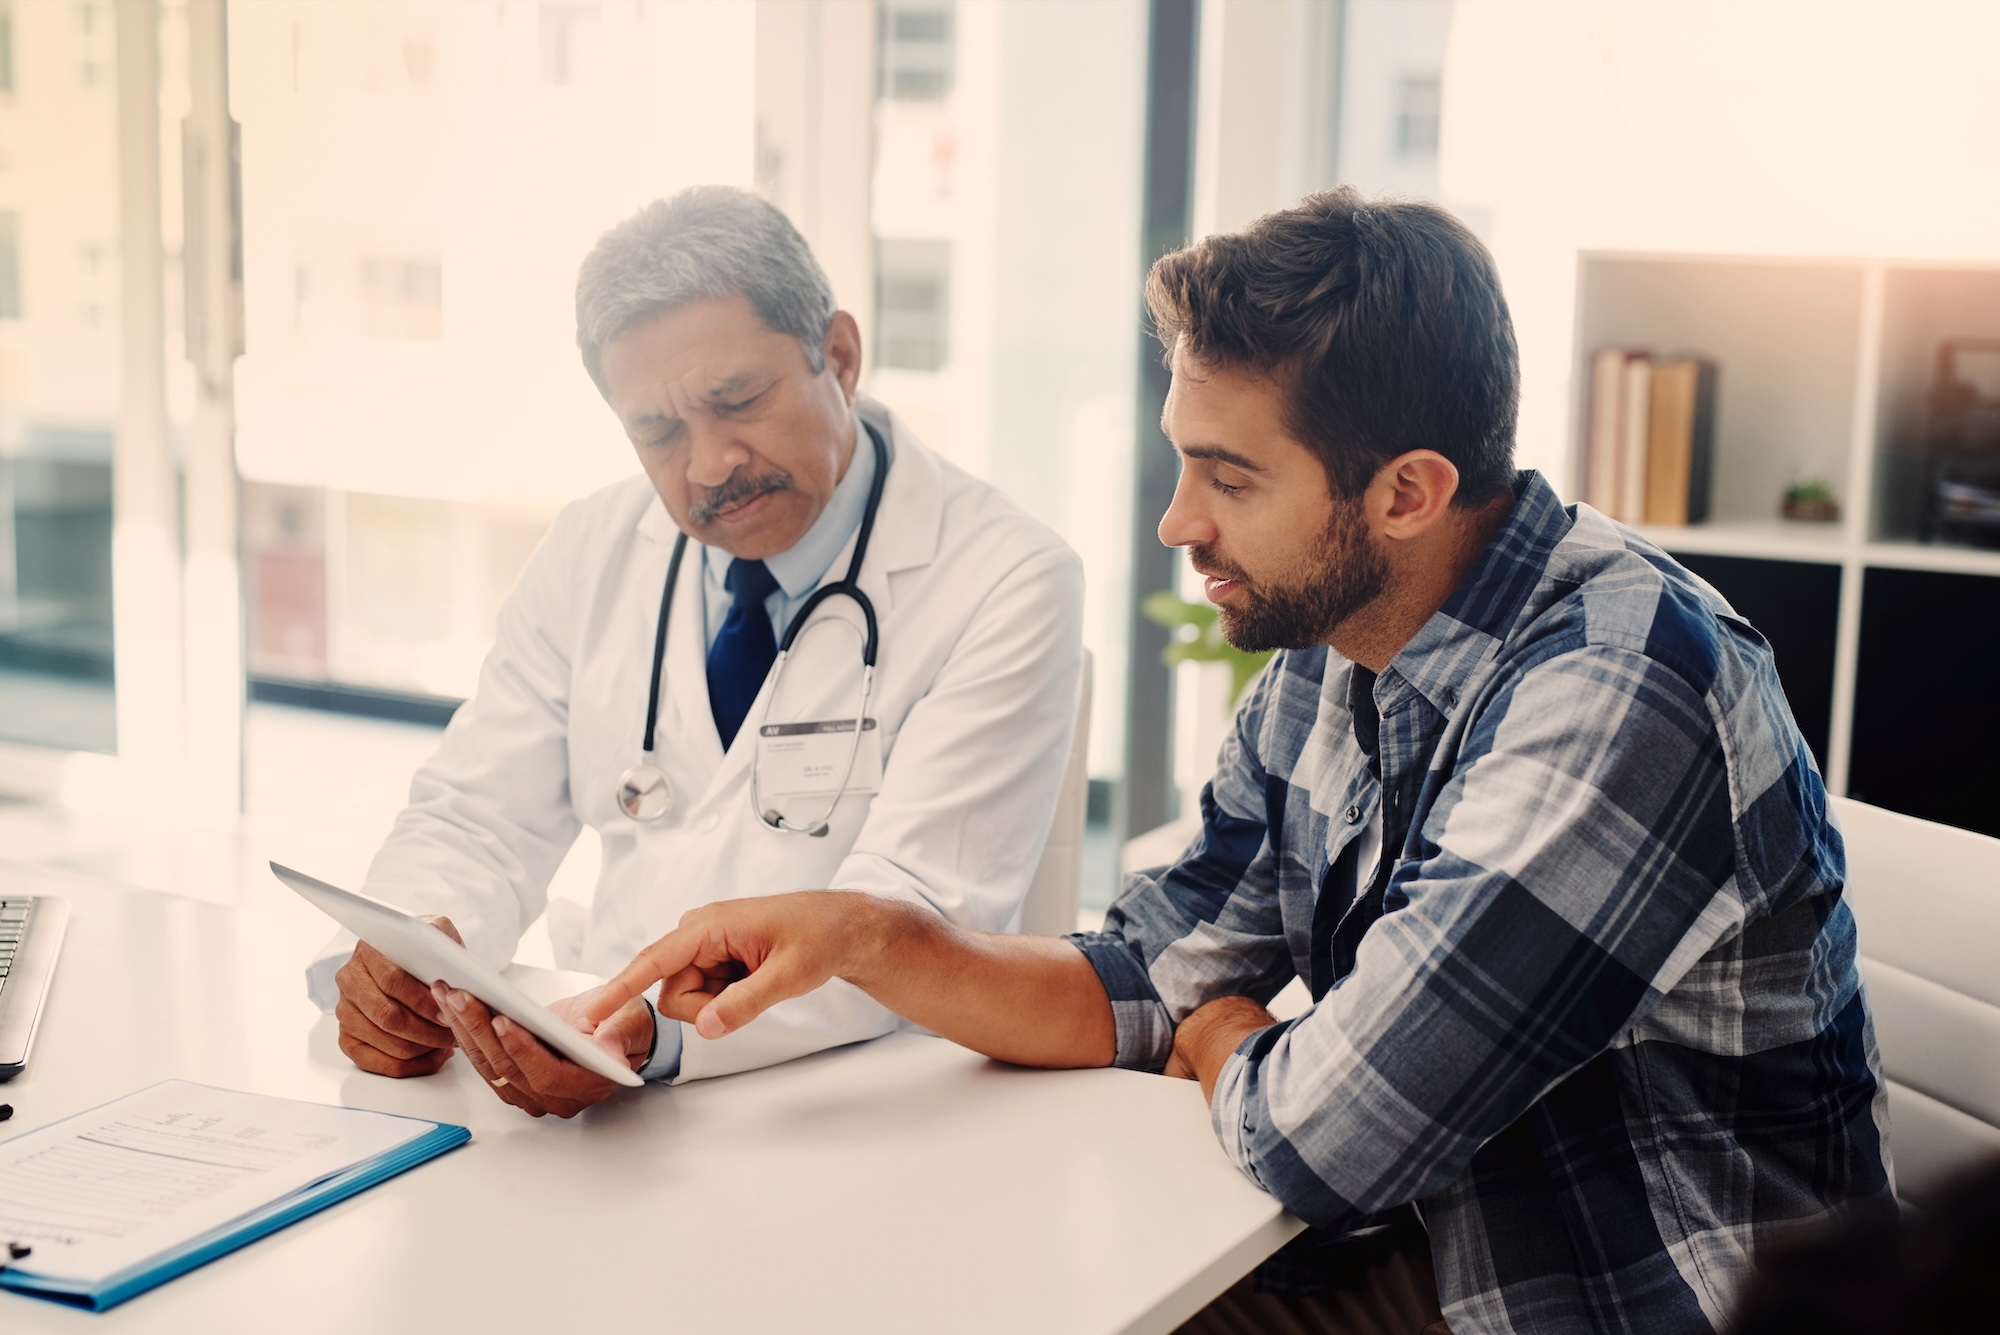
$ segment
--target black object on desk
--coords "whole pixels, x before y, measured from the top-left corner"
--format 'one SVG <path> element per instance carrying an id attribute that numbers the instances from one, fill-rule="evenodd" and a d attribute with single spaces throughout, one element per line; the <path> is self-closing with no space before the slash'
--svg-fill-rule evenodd
<path id="1" fill-rule="evenodd" d="M 0 1082 L 19 1074 L 27 1062 L 67 924 L 68 902 L 60 897 L 0 897 Z"/>

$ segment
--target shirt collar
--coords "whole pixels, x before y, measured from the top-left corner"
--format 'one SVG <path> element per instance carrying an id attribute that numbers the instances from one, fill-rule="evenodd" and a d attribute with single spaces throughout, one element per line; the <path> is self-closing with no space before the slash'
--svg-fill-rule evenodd
<path id="1" fill-rule="evenodd" d="M 1449 598 L 1399 652 L 1383 674 L 1378 699 L 1387 713 L 1400 693 L 1395 683 L 1405 683 L 1446 714 L 1458 703 L 1460 686 L 1501 646 L 1530 595 L 1546 573 L 1550 556 L 1573 522 L 1553 488 L 1533 470 L 1516 473 L 1514 485 L 1515 505 L 1506 522 Z"/>
<path id="2" fill-rule="evenodd" d="M 824 509 L 804 535 L 791 548 L 766 558 L 764 562 L 788 599 L 798 600 L 817 586 L 860 526 L 877 466 L 872 445 L 864 439 L 858 415 L 850 464 Z M 712 577 L 720 584 L 733 558 L 728 552 L 712 546 L 704 548 L 704 560 Z"/>

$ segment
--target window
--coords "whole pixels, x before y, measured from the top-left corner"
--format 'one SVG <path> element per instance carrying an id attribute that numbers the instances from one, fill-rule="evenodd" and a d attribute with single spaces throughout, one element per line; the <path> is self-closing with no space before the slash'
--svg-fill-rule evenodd
<path id="1" fill-rule="evenodd" d="M 22 313 L 19 244 L 19 214 L 11 211 L 0 212 L 0 319 L 21 319 Z"/>
<path id="2" fill-rule="evenodd" d="M 954 66 L 954 8 L 952 0 L 884 0 L 881 9 L 880 97 L 888 100 L 933 101 L 945 98 L 952 90 Z"/>
<path id="3" fill-rule="evenodd" d="M 939 371 L 948 360 L 948 338 L 951 242 L 942 239 L 878 239 L 876 243 L 876 360 L 881 367 L 925 371 Z"/>
<path id="4" fill-rule="evenodd" d="M 1396 126 L 1397 155 L 1405 159 L 1434 157 L 1438 150 L 1441 115 L 1441 80 L 1437 75 L 1406 76 L 1399 81 Z"/>
<path id="5" fill-rule="evenodd" d="M 437 260 L 365 257 L 360 264 L 359 287 L 363 332 L 376 337 L 439 339 L 442 335 L 441 300 L 441 264 Z"/>

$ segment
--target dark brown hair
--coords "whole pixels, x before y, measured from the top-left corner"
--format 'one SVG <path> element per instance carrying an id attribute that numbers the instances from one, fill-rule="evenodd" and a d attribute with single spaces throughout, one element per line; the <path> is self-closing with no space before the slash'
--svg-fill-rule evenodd
<path id="1" fill-rule="evenodd" d="M 1413 449 L 1431 448 L 1453 462 L 1461 477 L 1454 504 L 1473 507 L 1511 488 L 1519 376 L 1514 330 L 1491 257 L 1475 236 L 1443 208 L 1415 201 L 1368 202 L 1350 186 L 1309 195 L 1295 207 L 1268 214 L 1240 233 L 1215 235 L 1159 259 L 1147 279 L 1146 300 L 1170 365 L 1177 345 L 1199 361 L 1267 376 L 1287 394 L 1287 425 L 1295 437 L 1318 455 L 1337 496 L 1359 497 L 1383 462 Z"/>

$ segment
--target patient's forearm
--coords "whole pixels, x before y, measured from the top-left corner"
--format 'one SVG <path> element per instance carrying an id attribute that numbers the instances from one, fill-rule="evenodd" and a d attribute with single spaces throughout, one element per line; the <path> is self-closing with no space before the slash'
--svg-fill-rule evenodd
<path id="1" fill-rule="evenodd" d="M 1061 940 L 970 932 L 955 927 L 931 908 L 855 891 L 824 890 L 726 900 L 689 910 L 675 930 L 644 948 L 614 979 L 580 999 L 582 1018 L 599 1024 L 656 982 L 661 984 L 660 1010 L 712 1040 L 734 1031 L 788 998 L 805 995 L 837 976 L 855 985 L 891 1010 L 961 1044 L 1005 1061 L 1051 1067 L 1108 1066 L 1116 1053 L 1111 1005 L 1098 976 L 1081 952 Z"/>
<path id="2" fill-rule="evenodd" d="M 840 975 L 893 1011 L 957 1043 L 1003 1061 L 1041 1067 L 1109 1066 L 1116 1052 L 1111 1004 L 1096 971 L 1073 945 L 1060 939 L 973 932 L 958 928 L 928 909 L 888 900 L 873 900 L 864 911 L 870 920 L 856 936 L 851 962 Z"/>

